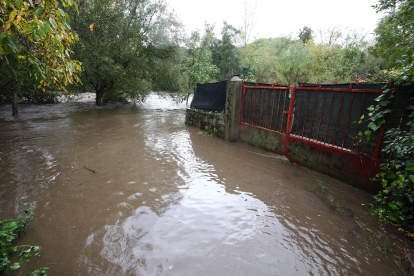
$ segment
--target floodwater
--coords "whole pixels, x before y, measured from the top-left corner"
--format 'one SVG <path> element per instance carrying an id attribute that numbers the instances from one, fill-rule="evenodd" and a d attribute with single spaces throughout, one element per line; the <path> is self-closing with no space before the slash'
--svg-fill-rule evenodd
<path id="1" fill-rule="evenodd" d="M 16 217 L 23 212 L 22 203 L 34 203 L 35 217 L 19 243 L 42 246 L 42 257 L 32 257 L 23 269 L 24 274 L 37 267 L 50 266 L 49 275 L 386 275 L 400 275 L 404 273 L 389 256 L 378 251 L 372 245 L 369 236 L 350 218 L 335 210 L 327 203 L 325 190 L 335 192 L 335 199 L 357 209 L 370 195 L 328 177 L 282 161 L 283 157 L 240 143 L 228 143 L 185 124 L 185 104 L 179 104 L 152 94 L 144 104 L 138 106 L 126 105 L 95 107 L 93 100 L 49 105 L 20 105 L 19 118 L 11 118 L 11 106 L 0 106 L 0 177 L 0 207 L 3 217 Z"/>

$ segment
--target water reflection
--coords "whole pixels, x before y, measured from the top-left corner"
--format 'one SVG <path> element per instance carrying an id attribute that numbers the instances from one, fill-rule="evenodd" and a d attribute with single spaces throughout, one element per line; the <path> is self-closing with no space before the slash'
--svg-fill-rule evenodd
<path id="1" fill-rule="evenodd" d="M 313 191 L 318 185 L 309 174 L 303 174 L 297 167 L 282 165 L 278 156 L 239 143 L 230 144 L 215 138 L 198 134 L 199 130 L 184 125 L 185 104 L 176 104 L 152 94 L 145 104 L 137 107 L 125 106 L 94 107 L 93 102 L 73 103 L 47 106 L 29 106 L 21 109 L 22 117 L 17 121 L 5 116 L 6 110 L 0 107 L 0 128 L 0 148 L 5 150 L 7 164 L 0 174 L 4 181 L 1 186 L 8 196 L 0 196 L 1 203 L 9 213 L 19 213 L 21 201 L 26 199 L 36 203 L 36 221 L 23 242 L 42 245 L 44 251 L 40 263 L 51 268 L 51 275 L 302 275 L 384 275 L 400 269 L 391 261 L 369 249 L 367 238 L 362 235 L 349 235 L 354 232 L 354 222 L 332 210 Z M 343 195 L 355 199 L 358 193 L 347 190 Z M 83 168 L 85 164 L 99 172 L 94 174 Z"/>
<path id="2" fill-rule="evenodd" d="M 239 188 L 242 181 L 251 180 L 260 183 L 261 177 L 244 175 L 232 162 L 243 162 L 247 153 L 226 143 L 221 145 L 222 154 L 213 151 L 219 141 L 198 135 L 191 129 L 183 129 L 172 114 L 164 111 L 147 116 L 141 130 L 145 132 L 145 150 L 150 156 L 146 161 L 154 165 L 153 181 L 148 187 L 149 194 L 138 194 L 146 199 L 144 205 L 132 210 L 130 205 L 118 213 L 118 218 L 115 224 L 107 226 L 88 238 L 94 240 L 93 245 L 103 247 L 100 255 L 110 263 L 105 274 L 119 273 L 125 275 L 154 275 L 167 271 L 173 275 L 293 275 L 336 275 L 381 271 L 368 265 L 376 260 L 364 260 L 359 257 L 371 254 L 362 247 L 352 248 L 358 244 L 349 245 L 348 229 L 351 223 L 333 215 L 328 208 L 321 208 L 319 199 L 302 190 L 296 191 L 285 187 L 294 183 L 279 179 L 273 187 L 273 205 L 269 205 L 252 193 Z M 260 168 L 254 168 L 271 180 L 275 173 L 260 172 Z M 218 168 L 224 169 L 230 165 L 231 169 L 219 176 Z M 127 198 L 131 201 L 136 199 L 135 194 Z M 265 157 L 275 158 L 271 155 L 261 154 Z"/>

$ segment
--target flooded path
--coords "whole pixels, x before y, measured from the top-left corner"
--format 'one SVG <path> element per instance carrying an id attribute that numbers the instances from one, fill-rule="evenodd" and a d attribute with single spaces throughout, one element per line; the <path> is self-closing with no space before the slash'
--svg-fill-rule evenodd
<path id="1" fill-rule="evenodd" d="M 281 156 L 239 143 L 227 143 L 184 124 L 185 104 L 178 104 L 151 94 L 146 103 L 136 107 L 128 105 L 98 108 L 90 101 L 39 106 L 33 105 L 20 106 L 20 118 L 11 118 L 9 106 L 0 106 L 0 150 L 3 154 L 0 166 L 0 207 L 3 217 L 16 217 L 23 211 L 22 202 L 34 203 L 35 218 L 21 239 L 21 244 L 42 245 L 42 256 L 32 258 L 23 271 L 29 271 L 36 267 L 50 266 L 49 275 L 312 275 L 402 275 L 402 271 L 391 258 L 372 247 L 369 236 L 351 219 L 334 209 L 328 204 L 323 192 L 328 189 L 350 207 L 359 208 L 361 203 L 371 200 L 369 195 L 330 178 L 284 162 Z"/>

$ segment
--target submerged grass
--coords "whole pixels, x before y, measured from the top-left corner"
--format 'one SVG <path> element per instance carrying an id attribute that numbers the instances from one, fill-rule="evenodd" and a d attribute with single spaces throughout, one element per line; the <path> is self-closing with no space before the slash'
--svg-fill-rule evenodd
<path id="1" fill-rule="evenodd" d="M 368 228 L 368 224 L 362 217 L 357 215 L 350 209 L 343 206 L 335 199 L 333 195 L 329 195 L 325 197 L 331 205 L 331 209 L 340 213 L 353 220 L 358 228 L 354 229 L 351 229 L 349 233 L 357 237 L 361 235 L 369 237 L 366 243 L 363 239 L 359 239 L 365 246 L 369 246 L 379 255 L 385 256 L 388 258 L 392 258 L 395 263 L 400 267 L 409 275 L 414 275 L 414 264 L 411 256 L 411 252 L 407 252 L 400 247 L 396 245 L 390 241 L 389 237 L 386 236 L 386 233 L 380 234 Z M 322 192 L 326 191 L 323 188 Z"/>

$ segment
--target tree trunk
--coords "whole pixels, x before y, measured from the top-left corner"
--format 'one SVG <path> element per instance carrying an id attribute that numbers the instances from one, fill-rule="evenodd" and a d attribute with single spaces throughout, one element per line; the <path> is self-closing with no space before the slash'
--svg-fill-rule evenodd
<path id="1" fill-rule="evenodd" d="M 102 103 L 104 92 L 100 90 L 97 90 L 96 93 L 96 104 L 97 106 L 101 106 L 102 104 Z"/>
<path id="2" fill-rule="evenodd" d="M 94 86 L 96 94 L 96 105 L 101 106 L 103 103 L 103 97 L 105 93 L 105 91 L 111 91 L 114 85 L 114 81 L 112 81 L 108 83 L 104 82 L 99 85 Z"/>
<path id="3" fill-rule="evenodd" d="M 17 95 L 20 89 L 20 83 L 19 83 L 13 88 L 12 93 L 12 116 L 18 116 L 17 98 Z"/>
<path id="4" fill-rule="evenodd" d="M 0 73 L 5 63 L 6 59 L 6 57 L 4 56 L 0 56 Z"/>

